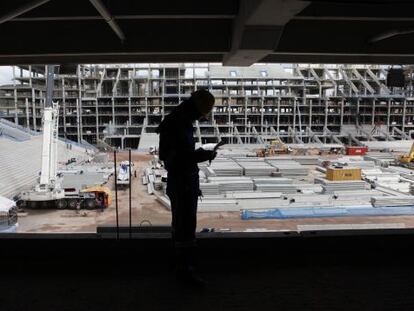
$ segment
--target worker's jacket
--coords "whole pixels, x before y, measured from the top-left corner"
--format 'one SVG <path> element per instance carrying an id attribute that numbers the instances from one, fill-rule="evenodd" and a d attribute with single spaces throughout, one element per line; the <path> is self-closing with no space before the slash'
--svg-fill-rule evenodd
<path id="1" fill-rule="evenodd" d="M 209 160 L 212 153 L 201 148 L 195 149 L 195 141 L 193 136 L 194 130 L 191 118 L 188 109 L 189 102 L 185 101 L 178 106 L 168 115 L 163 120 L 157 130 L 160 135 L 159 150 L 159 158 L 163 161 L 169 177 L 178 176 L 189 177 L 197 174 L 197 179 L 199 170 L 197 163 Z"/>

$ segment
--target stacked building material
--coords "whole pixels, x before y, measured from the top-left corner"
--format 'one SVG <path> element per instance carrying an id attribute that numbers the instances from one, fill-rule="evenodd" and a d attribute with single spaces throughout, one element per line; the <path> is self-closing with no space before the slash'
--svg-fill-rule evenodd
<path id="1" fill-rule="evenodd" d="M 325 178 L 321 177 L 316 177 L 315 179 L 315 183 L 317 183 L 321 184 L 323 189 L 322 193 L 332 193 L 336 191 L 351 190 L 361 190 L 366 189 L 368 184 L 364 181 L 359 181 L 355 180 L 349 181 L 330 181 Z"/>
<path id="2" fill-rule="evenodd" d="M 273 160 L 268 159 L 270 160 L 266 160 L 269 164 L 276 168 L 278 172 L 279 172 L 283 175 L 281 176 L 306 176 L 308 173 L 308 169 L 297 162 L 293 160 Z"/>
<path id="3" fill-rule="evenodd" d="M 412 196 L 406 196 L 403 195 L 399 196 L 376 196 L 371 198 L 371 204 L 375 207 L 396 206 L 414 206 L 414 197 Z"/>
<path id="4" fill-rule="evenodd" d="M 275 178 L 252 178 L 252 179 L 255 184 L 255 185 L 260 184 L 292 184 L 293 182 L 293 180 L 289 178 L 277 177 L 273 177 Z"/>
<path id="5" fill-rule="evenodd" d="M 397 166 L 390 166 L 386 168 L 382 168 L 382 171 L 387 172 L 392 172 L 401 174 L 401 176 L 411 175 L 414 176 L 414 170 L 413 170 L 409 168 Z"/>
<path id="6" fill-rule="evenodd" d="M 227 198 L 240 199 L 252 199 L 256 200 L 269 199 L 274 199 L 282 197 L 282 193 L 278 192 L 266 192 L 266 193 L 258 191 L 253 191 L 255 192 L 249 192 L 245 193 L 239 192 L 226 192 L 223 196 Z"/>
<path id="7" fill-rule="evenodd" d="M 314 156 L 306 155 L 301 156 L 285 155 L 281 155 L 277 156 L 267 157 L 266 160 L 270 160 L 287 161 L 293 161 L 291 160 L 298 162 L 299 164 L 306 165 L 318 165 L 319 161 L 318 163 L 319 158 L 318 156 Z"/>
<path id="8" fill-rule="evenodd" d="M 401 192 L 406 193 L 410 193 L 410 184 L 411 184 L 410 180 L 405 179 L 400 177 L 402 176 L 398 173 L 386 172 L 381 171 L 376 173 L 370 171 L 365 177 L 365 179 L 370 181 L 373 184 Z"/>
<path id="9" fill-rule="evenodd" d="M 410 181 L 408 182 L 414 183 L 414 175 L 402 173 L 400 176 L 405 180 Z"/>
<path id="10" fill-rule="evenodd" d="M 332 197 L 334 197 L 340 200 L 348 200 L 365 199 L 369 199 L 374 196 L 386 196 L 386 194 L 382 192 L 375 190 L 367 189 L 365 190 L 341 190 L 335 191 L 331 193 Z"/>
<path id="11" fill-rule="evenodd" d="M 323 189 L 320 184 L 308 183 L 295 183 L 295 185 L 297 188 L 298 192 L 305 193 L 313 193 L 313 194 L 317 193 L 321 193 Z"/>
<path id="12" fill-rule="evenodd" d="M 237 211 L 237 213 L 240 209 L 239 205 L 237 200 L 229 199 L 215 199 L 213 200 L 203 200 L 198 202 L 198 212 L 226 212 Z"/>
<path id="13" fill-rule="evenodd" d="M 300 164 L 305 165 L 317 165 L 319 157 L 317 156 L 296 156 L 295 155 L 294 160 Z"/>
<path id="14" fill-rule="evenodd" d="M 217 183 L 200 183 L 200 190 L 201 190 L 203 195 L 205 196 L 212 195 L 219 195 L 220 193 L 219 184 Z"/>
<path id="15" fill-rule="evenodd" d="M 276 171 L 274 167 L 264 161 L 257 161 L 254 160 L 250 161 L 238 161 L 239 165 L 243 168 L 244 174 L 246 176 L 271 176 L 272 172 Z"/>
<path id="16" fill-rule="evenodd" d="M 384 152 L 369 152 L 364 156 L 364 160 L 368 161 L 372 161 L 377 165 L 381 166 L 385 166 L 394 162 L 395 161 L 395 157 L 392 153 Z"/>
<path id="17" fill-rule="evenodd" d="M 285 201 L 290 203 L 291 204 L 296 203 L 296 204 L 315 206 L 321 205 L 322 206 L 328 206 L 332 204 L 332 196 L 329 194 L 317 195 L 317 196 L 310 194 L 289 194 L 284 197 Z"/>
<path id="18" fill-rule="evenodd" d="M 295 185 L 291 184 L 260 184 L 260 183 L 256 185 L 256 189 L 257 191 L 268 192 L 272 192 L 291 193 L 297 193 L 297 188 Z"/>
<path id="19" fill-rule="evenodd" d="M 241 180 L 237 181 L 224 181 L 219 183 L 219 186 L 220 192 L 228 192 L 243 191 L 245 192 L 254 190 L 254 185 L 253 181 L 249 180 Z"/>
<path id="20" fill-rule="evenodd" d="M 363 143 L 368 146 L 369 150 L 387 150 L 397 152 L 403 152 L 407 153 L 410 149 L 412 145 L 412 140 L 397 140 L 393 141 L 367 141 Z"/>
<path id="21" fill-rule="evenodd" d="M 208 183 L 213 182 L 220 183 L 224 182 L 241 181 L 249 181 L 253 180 L 249 177 L 243 176 L 212 176 L 208 177 Z"/>
<path id="22" fill-rule="evenodd" d="M 218 158 L 210 164 L 212 165 L 206 168 L 208 169 L 205 171 L 207 176 L 242 176 L 243 174 L 243 168 L 239 166 L 236 162 L 231 159 Z"/>

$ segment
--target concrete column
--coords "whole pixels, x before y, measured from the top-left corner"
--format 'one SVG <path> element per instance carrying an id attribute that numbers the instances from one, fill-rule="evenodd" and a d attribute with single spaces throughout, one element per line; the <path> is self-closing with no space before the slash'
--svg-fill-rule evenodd
<path id="1" fill-rule="evenodd" d="M 29 102 L 28 98 L 25 98 L 25 104 L 26 120 L 26 127 L 29 128 L 30 128 L 30 123 L 29 119 L 30 121 L 29 110 Z"/>
<path id="2" fill-rule="evenodd" d="M 99 113 L 98 111 L 99 107 L 98 103 L 98 99 L 96 97 L 95 102 L 96 118 L 96 132 L 95 136 L 96 142 L 97 144 L 99 137 Z"/>
<path id="3" fill-rule="evenodd" d="M 403 132 L 405 133 L 405 129 L 406 117 L 406 101 L 404 98 L 403 107 L 403 112 L 402 127 Z"/>
<path id="4" fill-rule="evenodd" d="M 280 128 L 280 96 L 277 100 L 277 132 L 279 136 Z"/>
<path id="5" fill-rule="evenodd" d="M 387 128 L 390 133 L 390 121 L 391 105 L 391 100 L 388 100 L 387 103 Z"/>
<path id="6" fill-rule="evenodd" d="M 114 98 L 112 95 L 111 101 L 112 105 L 111 109 L 112 107 L 112 122 L 115 127 L 115 107 Z"/>
<path id="7" fill-rule="evenodd" d="M 78 124 L 77 125 L 77 138 L 78 142 L 81 142 L 82 138 L 82 118 L 81 111 L 79 103 L 79 99 L 77 97 L 76 102 L 76 108 Z"/>
<path id="8" fill-rule="evenodd" d="M 145 117 L 147 120 L 148 122 L 148 98 L 146 95 L 145 100 Z"/>
<path id="9" fill-rule="evenodd" d="M 78 110 L 79 122 L 77 126 L 78 128 L 78 142 L 81 142 L 83 138 L 82 115 L 82 88 L 81 71 L 81 67 L 79 64 L 77 67 L 78 87 L 78 93 L 77 106 Z"/>
<path id="10" fill-rule="evenodd" d="M 310 99 L 309 104 L 309 128 L 312 129 L 312 111 L 313 107 L 312 106 L 313 102 L 312 99 Z"/>
<path id="11" fill-rule="evenodd" d="M 375 97 L 372 101 L 372 123 L 371 121 L 372 126 L 375 126 L 375 112 L 376 106 Z"/>
<path id="12" fill-rule="evenodd" d="M 293 129 L 296 133 L 296 98 L 294 98 L 293 101 Z"/>
<path id="13" fill-rule="evenodd" d="M 229 124 L 233 123 L 231 121 L 231 114 L 230 109 L 231 109 L 230 105 L 231 97 L 227 97 L 226 102 L 227 100 L 227 106 L 228 120 L 228 124 Z M 229 96 L 228 93 L 227 91 L 227 96 Z"/>
<path id="14" fill-rule="evenodd" d="M 245 129 L 245 133 L 247 133 L 247 127 L 248 123 L 247 114 L 247 97 L 244 97 L 244 119 Z M 244 95 L 244 88 L 242 88 L 242 91 Z"/>
<path id="15" fill-rule="evenodd" d="M 35 95 L 35 91 L 32 87 L 31 91 L 32 93 L 32 113 L 33 129 L 36 130 L 37 130 L 36 113 L 36 104 Z"/>
<path id="16" fill-rule="evenodd" d="M 132 119 L 131 104 L 131 99 L 129 96 L 128 101 L 128 120 L 130 125 L 132 125 Z"/>
<path id="17" fill-rule="evenodd" d="M 14 89 L 14 97 L 15 115 L 15 121 L 14 119 L 15 124 L 18 124 L 17 102 L 17 94 L 16 81 L 15 66 L 13 66 L 12 73 Z"/>
<path id="18" fill-rule="evenodd" d="M 67 137 L 66 130 L 67 132 L 66 125 L 66 103 L 65 86 L 65 79 L 66 78 L 62 77 L 62 110 L 63 125 L 64 133 L 64 137 L 67 138 Z"/>
<path id="19" fill-rule="evenodd" d="M 260 107 L 261 115 L 261 135 L 265 134 L 264 133 L 264 97 L 262 94 L 261 101 L 261 109 Z"/>
<path id="20" fill-rule="evenodd" d="M 163 74 L 162 79 L 162 91 L 161 106 L 162 120 L 164 117 L 164 111 L 165 99 L 164 95 L 165 97 L 165 67 L 163 67 L 162 70 Z"/>
<path id="21" fill-rule="evenodd" d="M 32 67 L 33 66 L 29 65 L 29 84 L 31 88 L 32 86 Z"/>
<path id="22" fill-rule="evenodd" d="M 360 107 L 360 98 L 358 98 L 357 101 L 357 119 L 356 121 L 357 125 L 361 125 L 359 123 Z"/>

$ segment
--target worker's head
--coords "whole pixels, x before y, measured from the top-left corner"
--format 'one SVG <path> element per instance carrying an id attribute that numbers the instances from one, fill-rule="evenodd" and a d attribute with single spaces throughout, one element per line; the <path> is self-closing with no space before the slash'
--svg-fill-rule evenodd
<path id="1" fill-rule="evenodd" d="M 203 118 L 207 117 L 213 108 L 215 102 L 215 98 L 214 97 L 209 91 L 205 90 L 198 90 L 192 93 L 191 94 L 191 98 L 190 98 L 195 105 L 196 111 L 198 112 L 198 116 L 197 119 Z"/>

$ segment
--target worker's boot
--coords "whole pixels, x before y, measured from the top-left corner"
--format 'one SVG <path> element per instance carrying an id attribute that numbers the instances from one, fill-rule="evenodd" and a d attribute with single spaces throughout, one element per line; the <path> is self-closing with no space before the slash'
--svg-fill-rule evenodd
<path id="1" fill-rule="evenodd" d="M 176 268 L 175 272 L 177 281 L 182 285 L 186 287 L 197 289 L 201 289 L 205 287 L 206 283 L 204 279 L 196 272 L 195 263 L 195 247 L 187 247 L 183 248 L 176 248 Z"/>

